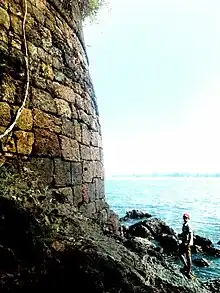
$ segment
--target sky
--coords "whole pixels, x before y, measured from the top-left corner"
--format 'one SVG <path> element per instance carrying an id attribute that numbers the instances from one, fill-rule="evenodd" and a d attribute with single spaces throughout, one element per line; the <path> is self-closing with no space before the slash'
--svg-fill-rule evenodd
<path id="1" fill-rule="evenodd" d="M 88 55 L 90 62 L 90 70 L 98 102 L 102 130 L 104 153 L 104 162 L 106 175 L 133 174 L 160 172 L 180 172 L 205 173 L 220 172 L 220 19 L 219 15 L 220 7 L 219 0 L 115 0 L 109 0 L 109 6 L 100 10 L 95 23 L 85 23 L 84 32 Z"/>

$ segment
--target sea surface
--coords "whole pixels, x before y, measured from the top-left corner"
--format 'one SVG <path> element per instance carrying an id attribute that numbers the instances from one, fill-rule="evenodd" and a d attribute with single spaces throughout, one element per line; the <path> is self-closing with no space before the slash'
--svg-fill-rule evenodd
<path id="1" fill-rule="evenodd" d="M 124 216 L 127 210 L 136 209 L 142 210 L 162 219 L 178 233 L 181 233 L 182 225 L 182 216 L 184 212 L 189 212 L 191 216 L 191 223 L 194 233 L 210 239 L 216 247 L 220 248 L 217 242 L 220 241 L 220 178 L 216 177 L 148 177 L 144 178 L 128 177 L 115 177 L 117 178 L 106 179 L 105 186 L 107 200 L 110 206 L 120 217 Z M 193 269 L 203 280 L 220 278 L 220 259 L 210 258 L 204 256 L 211 261 L 211 266 L 204 268 L 198 268 L 193 265 Z"/>

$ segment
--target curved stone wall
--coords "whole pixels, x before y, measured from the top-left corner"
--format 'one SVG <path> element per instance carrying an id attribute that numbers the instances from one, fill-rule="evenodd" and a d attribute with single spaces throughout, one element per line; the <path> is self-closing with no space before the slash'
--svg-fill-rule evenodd
<path id="1" fill-rule="evenodd" d="M 103 164 L 101 132 L 95 94 L 88 70 L 88 59 L 84 47 L 80 12 L 76 1 L 58 0 L 27 0 L 28 8 L 26 31 L 29 58 L 30 76 L 30 89 L 28 99 L 25 108 L 11 134 L 2 140 L 0 153 L 2 162 L 6 159 L 20 160 L 25 163 L 26 167 L 39 172 L 48 186 L 62 196 L 64 196 L 83 212 L 89 216 L 98 218 L 104 223 L 111 217 L 108 206 L 105 201 Z M 24 45 L 22 27 L 24 12 L 23 0 L 0 0 L 0 128 L 1 134 L 13 121 L 17 110 L 21 104 L 24 97 L 26 82 L 26 72 L 24 56 Z"/>

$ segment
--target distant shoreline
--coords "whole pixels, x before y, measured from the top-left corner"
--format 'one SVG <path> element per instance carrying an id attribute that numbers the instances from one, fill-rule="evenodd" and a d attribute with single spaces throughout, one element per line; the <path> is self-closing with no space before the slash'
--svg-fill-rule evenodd
<path id="1" fill-rule="evenodd" d="M 138 178 L 159 178 L 208 178 L 220 178 L 220 173 L 207 174 L 183 173 L 169 173 L 167 174 L 159 173 L 157 174 L 143 174 L 137 175 L 133 174 L 123 175 L 106 175 L 107 179 L 110 178 Z"/>

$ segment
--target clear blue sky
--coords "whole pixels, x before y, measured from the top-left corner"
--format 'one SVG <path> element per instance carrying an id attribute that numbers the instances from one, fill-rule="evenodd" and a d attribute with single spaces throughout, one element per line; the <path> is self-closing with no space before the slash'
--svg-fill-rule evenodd
<path id="1" fill-rule="evenodd" d="M 135 0 L 109 0 L 110 9 L 102 9 L 98 16 L 98 23 L 86 25 L 84 31 L 90 63 L 90 70 L 97 96 L 103 135 L 104 159 L 106 174 L 166 172 L 220 172 L 220 16 L 220 0 Z"/>

